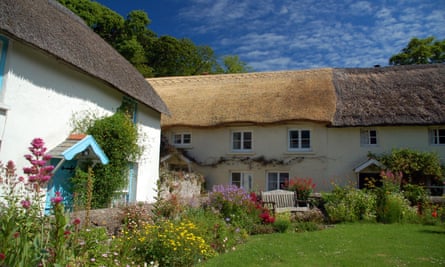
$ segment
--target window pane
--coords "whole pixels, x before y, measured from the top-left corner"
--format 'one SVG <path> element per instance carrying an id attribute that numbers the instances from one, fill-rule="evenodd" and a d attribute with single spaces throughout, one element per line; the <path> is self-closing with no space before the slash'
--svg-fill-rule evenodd
<path id="1" fill-rule="evenodd" d="M 369 144 L 377 144 L 377 132 L 374 130 L 370 130 L 369 133 Z"/>
<path id="2" fill-rule="evenodd" d="M 174 144 L 181 144 L 181 135 L 179 134 L 175 134 L 174 137 Z"/>
<path id="3" fill-rule="evenodd" d="M 191 134 L 184 134 L 183 137 L 183 144 L 190 144 L 191 142 Z"/>
<path id="4" fill-rule="evenodd" d="M 252 147 L 252 133 L 250 132 L 243 132 L 243 149 L 251 149 Z"/>
<path id="5" fill-rule="evenodd" d="M 273 190 L 278 189 L 277 178 L 278 177 L 278 173 L 274 172 L 270 172 L 272 173 L 268 173 L 268 185 L 267 189 L 269 190 Z"/>
<path id="6" fill-rule="evenodd" d="M 236 150 L 242 149 L 241 148 L 241 133 L 239 132 L 234 132 L 232 135 L 232 141 L 233 139 L 232 148 Z"/>
<path id="7" fill-rule="evenodd" d="M 237 172 L 235 172 L 231 174 L 232 185 L 237 185 L 235 186 L 241 187 L 241 173 Z"/>
<path id="8" fill-rule="evenodd" d="M 301 148 L 310 148 L 310 131 L 306 130 L 302 131 L 301 132 Z"/>
<path id="9" fill-rule="evenodd" d="M 289 181 L 289 173 L 286 173 L 284 172 L 279 174 L 279 179 L 280 189 L 284 189 L 287 188 Z"/>
<path id="10" fill-rule="evenodd" d="M 445 144 L 445 129 L 438 129 L 437 131 L 438 135 L 438 139 L 437 137 L 438 143 L 436 144 Z"/>
<path id="11" fill-rule="evenodd" d="M 299 131 L 289 131 L 289 148 L 299 148 Z"/>

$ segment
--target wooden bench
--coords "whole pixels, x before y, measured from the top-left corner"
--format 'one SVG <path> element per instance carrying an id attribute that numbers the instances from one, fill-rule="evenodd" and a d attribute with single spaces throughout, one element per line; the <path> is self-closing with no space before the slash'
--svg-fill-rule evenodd
<path id="1" fill-rule="evenodd" d="M 260 195 L 263 207 L 267 208 L 272 211 L 274 215 L 281 212 L 301 212 L 309 210 L 309 206 L 299 206 L 297 199 L 297 193 L 293 191 L 285 190 L 277 189 L 279 190 L 274 190 L 262 192 Z"/>

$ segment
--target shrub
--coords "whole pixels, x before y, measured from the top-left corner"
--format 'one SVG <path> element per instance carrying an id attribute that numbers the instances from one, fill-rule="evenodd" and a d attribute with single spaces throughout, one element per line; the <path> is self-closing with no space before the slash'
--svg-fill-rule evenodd
<path id="1" fill-rule="evenodd" d="M 403 186 L 403 190 L 402 192 L 405 198 L 409 200 L 409 201 L 412 206 L 420 204 L 421 205 L 426 204 L 428 201 L 428 194 L 427 192 L 422 186 L 413 184 L 406 184 Z"/>
<path id="2" fill-rule="evenodd" d="M 416 217 L 416 209 L 411 207 L 408 200 L 404 198 L 404 196 L 400 193 L 391 193 L 386 196 L 386 199 L 383 206 L 377 209 L 377 214 L 380 222 L 387 223 L 398 223 L 402 222 L 409 221 Z"/>
<path id="3" fill-rule="evenodd" d="M 281 217 L 277 218 L 276 218 L 275 222 L 272 224 L 273 228 L 276 232 L 283 233 L 287 231 L 291 224 L 290 220 L 288 218 L 284 218 Z"/>
<path id="4" fill-rule="evenodd" d="M 316 185 L 313 183 L 313 179 L 311 178 L 303 178 L 295 177 L 290 180 L 288 185 L 288 189 L 297 192 L 297 198 L 300 200 L 307 200 L 314 189 Z"/>
<path id="5" fill-rule="evenodd" d="M 208 206 L 218 211 L 223 219 L 227 222 L 235 226 L 246 230 L 251 233 L 255 224 L 258 224 L 265 220 L 271 221 L 270 216 L 265 210 L 262 210 L 259 204 L 252 200 L 251 196 L 242 188 L 239 188 L 234 185 L 220 185 L 214 186 L 213 190 L 209 195 Z"/>
<path id="6" fill-rule="evenodd" d="M 349 187 L 342 188 L 338 186 L 336 186 L 331 194 L 327 194 L 323 195 L 325 203 L 325 208 L 331 222 L 353 222 L 361 220 L 367 221 L 371 221 L 375 220 L 376 197 L 372 194 L 368 194 L 364 191 Z"/>
<path id="7" fill-rule="evenodd" d="M 134 245 L 134 252 L 135 259 L 139 260 L 139 263 L 148 262 L 157 262 L 161 266 L 191 266 L 216 255 L 216 252 L 206 242 L 204 238 L 198 234 L 199 230 L 194 223 L 186 220 L 180 221 L 165 220 L 159 221 L 155 224 L 146 223 L 140 230 L 129 232 L 124 232 L 128 234 L 122 236 L 123 241 L 133 239 Z"/>
<path id="8" fill-rule="evenodd" d="M 222 219 L 219 215 L 210 209 L 194 208 L 188 208 L 182 215 L 182 219 L 189 220 L 196 224 L 199 233 L 213 249 L 219 253 L 223 253 L 235 249 L 236 245 L 240 244 L 245 242 L 248 236 L 246 230 L 236 227 Z"/>

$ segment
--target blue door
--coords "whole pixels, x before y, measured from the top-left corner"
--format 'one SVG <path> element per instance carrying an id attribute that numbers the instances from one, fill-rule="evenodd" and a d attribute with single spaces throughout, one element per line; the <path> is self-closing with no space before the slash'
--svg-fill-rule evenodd
<path id="1" fill-rule="evenodd" d="M 63 201 L 66 210 L 72 210 L 73 203 L 73 199 L 72 190 L 70 182 L 70 178 L 74 176 L 77 164 L 77 160 L 70 160 L 63 162 L 62 166 L 59 167 L 48 184 L 46 199 L 45 208 L 45 214 L 49 214 L 51 207 L 51 198 L 55 197 L 55 192 L 60 192 L 64 200 Z M 51 164 L 56 167 L 60 160 L 60 159 L 51 159 Z"/>

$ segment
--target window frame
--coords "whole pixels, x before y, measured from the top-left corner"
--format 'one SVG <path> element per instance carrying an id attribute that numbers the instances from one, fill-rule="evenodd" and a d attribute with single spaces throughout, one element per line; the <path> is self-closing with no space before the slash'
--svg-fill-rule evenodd
<path id="1" fill-rule="evenodd" d="M 308 128 L 291 128 L 287 130 L 287 145 L 288 151 L 293 152 L 311 152 L 312 150 L 312 129 Z M 298 132 L 298 146 L 297 148 L 293 147 L 291 147 L 292 140 L 291 136 L 291 132 Z M 309 133 L 308 144 L 309 142 L 309 147 L 302 147 L 303 143 L 303 135 L 302 137 L 303 132 L 307 132 Z"/>
<path id="2" fill-rule="evenodd" d="M 174 146 L 191 146 L 192 144 L 192 133 L 190 132 L 176 132 L 172 133 L 172 142 Z M 178 144 L 176 141 L 176 136 L 180 136 L 180 141 Z M 186 140 L 185 136 L 187 135 L 189 136 L 188 140 L 190 141 L 186 143 L 185 140 Z"/>
<path id="3" fill-rule="evenodd" d="M 231 133 L 231 137 L 230 141 L 231 151 L 234 152 L 240 153 L 245 152 L 249 152 L 253 151 L 253 131 L 251 130 L 232 130 Z M 240 148 L 235 148 L 235 134 L 236 134 L 238 133 L 242 134 L 240 136 L 239 144 L 240 142 Z M 246 138 L 245 135 L 245 134 L 249 133 L 250 135 L 250 148 L 245 148 L 246 141 L 245 138 Z"/>
<path id="4" fill-rule="evenodd" d="M 230 185 L 235 185 L 240 188 L 243 188 L 248 192 L 252 191 L 253 185 L 254 176 L 253 178 L 253 172 L 249 171 L 232 171 L 231 170 L 229 179 L 230 181 Z M 235 184 L 233 179 L 234 174 L 238 174 L 240 175 L 239 178 L 240 179 L 239 184 Z M 246 183 L 247 182 L 249 188 L 245 188 L 244 186 Z M 250 179 L 247 181 L 245 181 L 246 178 Z"/>
<path id="5" fill-rule="evenodd" d="M 289 183 L 290 179 L 290 172 L 288 171 L 268 171 L 266 174 L 266 189 L 267 191 L 279 189 L 283 189 L 285 188 L 280 188 L 281 180 L 281 175 L 283 174 L 287 174 L 287 180 L 283 181 L 284 184 Z M 271 183 L 270 184 L 269 179 L 271 178 L 269 175 L 271 174 L 277 174 L 275 175 L 277 176 L 272 178 L 276 179 L 275 184 L 276 182 L 276 188 L 272 188 L 270 187 Z"/>
<path id="6" fill-rule="evenodd" d="M 378 132 L 376 129 L 370 128 L 368 129 L 360 129 L 360 142 L 361 146 L 377 146 L 379 145 L 379 141 Z M 372 136 L 372 132 L 376 133 L 375 134 L 375 136 Z M 372 140 L 375 140 L 375 143 L 372 143 Z"/>
<path id="7" fill-rule="evenodd" d="M 429 129 L 429 140 L 430 145 L 438 146 L 442 146 L 445 145 L 445 128 L 439 127 L 435 128 L 433 128 Z M 441 140 L 442 139 L 444 140 Z"/>

